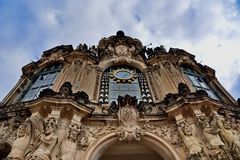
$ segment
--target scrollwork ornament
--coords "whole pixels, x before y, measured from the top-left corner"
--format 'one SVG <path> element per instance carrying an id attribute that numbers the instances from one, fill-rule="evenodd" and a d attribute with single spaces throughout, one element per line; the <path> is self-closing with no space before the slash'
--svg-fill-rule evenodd
<path id="1" fill-rule="evenodd" d="M 143 128 L 145 132 L 150 132 L 164 139 L 171 144 L 177 147 L 182 147 L 183 145 L 183 143 L 181 139 L 179 134 L 178 134 L 176 125 L 168 125 L 170 124 L 164 125 L 158 125 L 146 124 L 141 128 Z"/>

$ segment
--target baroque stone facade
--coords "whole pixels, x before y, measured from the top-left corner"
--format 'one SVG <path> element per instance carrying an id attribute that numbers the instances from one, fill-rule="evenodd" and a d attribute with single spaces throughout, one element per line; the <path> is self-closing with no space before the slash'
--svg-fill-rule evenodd
<path id="1" fill-rule="evenodd" d="M 98 45 L 92 47 L 82 43 L 75 49 L 70 45 L 58 46 L 44 52 L 40 60 L 29 64 L 22 68 L 23 73 L 19 81 L 16 85 L 3 100 L 0 107 L 0 158 L 12 160 L 83 160 L 134 159 L 143 160 L 146 155 L 148 160 L 162 159 L 170 160 L 177 159 L 202 160 L 240 159 L 240 105 L 222 86 L 215 76 L 214 70 L 195 61 L 194 56 L 181 49 L 171 48 L 167 51 L 163 46 L 151 48 L 142 45 L 141 41 L 124 35 L 123 31 L 118 31 L 116 35 L 101 39 Z"/>

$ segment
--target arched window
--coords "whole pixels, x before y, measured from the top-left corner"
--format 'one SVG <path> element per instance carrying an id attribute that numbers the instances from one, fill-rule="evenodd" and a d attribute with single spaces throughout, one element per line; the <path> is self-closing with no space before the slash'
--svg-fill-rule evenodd
<path id="1" fill-rule="evenodd" d="M 58 63 L 53 65 L 52 65 L 45 68 L 39 73 L 35 75 L 31 83 L 27 89 L 27 90 L 24 91 L 22 97 L 22 101 L 26 101 L 33 100 L 37 98 L 38 98 L 39 93 L 44 89 L 49 88 L 51 88 L 56 78 L 58 73 L 61 71 L 62 65 L 63 64 Z"/>
<path id="2" fill-rule="evenodd" d="M 192 84 L 195 88 L 197 90 L 205 90 L 210 98 L 214 99 L 219 100 L 219 99 L 214 92 L 205 81 L 203 77 L 194 70 L 188 67 L 184 66 L 182 68 L 184 73 L 186 74 L 192 83 Z"/>
<path id="3" fill-rule="evenodd" d="M 149 90 L 146 79 L 145 78 L 141 71 L 135 68 L 127 66 L 113 66 L 115 67 L 111 67 L 104 71 L 101 82 L 101 85 L 99 99 L 99 103 L 111 103 L 112 101 L 116 101 L 117 103 L 117 99 L 119 95 L 124 96 L 127 94 L 131 96 L 135 96 L 138 100 L 138 101 L 142 101 L 150 103 L 152 102 L 152 97 Z"/>

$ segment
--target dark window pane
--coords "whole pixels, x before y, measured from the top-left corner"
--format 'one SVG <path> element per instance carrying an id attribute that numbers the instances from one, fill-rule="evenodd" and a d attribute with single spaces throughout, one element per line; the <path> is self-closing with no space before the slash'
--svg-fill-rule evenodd
<path id="1" fill-rule="evenodd" d="M 43 86 L 46 86 L 52 84 L 52 79 L 46 79 L 44 83 L 43 82 Z"/>
<path id="2" fill-rule="evenodd" d="M 44 69 L 37 75 L 35 77 L 32 84 L 28 89 L 29 90 L 25 90 L 22 97 L 23 97 L 22 101 L 27 101 L 32 100 L 37 98 L 39 94 L 43 89 L 51 87 L 53 83 L 56 78 L 57 73 L 59 72 L 62 66 L 62 65 L 57 64 L 52 66 L 51 66 Z"/>
<path id="3" fill-rule="evenodd" d="M 35 99 L 35 97 L 38 91 L 38 87 L 37 89 L 33 89 L 28 92 L 24 99 L 25 101 L 33 99 Z"/>
<path id="4" fill-rule="evenodd" d="M 47 88 L 51 88 L 49 87 L 43 87 L 41 88 L 40 88 L 36 94 L 35 98 L 36 97 L 37 98 L 42 90 L 46 89 Z"/>
<path id="5" fill-rule="evenodd" d="M 35 88 L 41 86 L 45 80 L 47 76 L 48 75 L 40 75 L 37 80 L 33 85 L 31 88 Z"/>
<path id="6" fill-rule="evenodd" d="M 191 81 L 193 86 L 198 90 L 204 90 L 208 93 L 209 97 L 213 98 L 214 99 L 218 100 L 218 97 L 216 96 L 208 85 L 209 84 L 205 83 L 204 79 L 194 71 L 188 68 L 183 68 L 183 70 L 187 76 L 188 76 Z"/>
<path id="7" fill-rule="evenodd" d="M 115 66 L 113 67 L 107 68 L 103 74 L 101 81 L 101 89 L 99 94 L 101 98 L 102 91 L 103 92 L 109 93 L 108 96 L 109 104 L 113 101 L 117 101 L 118 96 L 124 96 L 127 94 L 131 96 L 135 96 L 138 100 L 138 101 L 142 100 L 142 97 L 141 88 L 143 88 L 143 93 L 148 87 L 144 75 L 138 70 L 132 67 L 122 66 Z M 107 90 L 103 89 L 106 88 L 103 86 L 109 86 Z M 100 98 L 99 97 L 99 101 L 100 103 L 100 99 L 102 104 L 102 99 Z M 145 85 L 141 87 L 140 86 L 140 85 Z M 138 82 L 141 81 L 141 84 Z"/>

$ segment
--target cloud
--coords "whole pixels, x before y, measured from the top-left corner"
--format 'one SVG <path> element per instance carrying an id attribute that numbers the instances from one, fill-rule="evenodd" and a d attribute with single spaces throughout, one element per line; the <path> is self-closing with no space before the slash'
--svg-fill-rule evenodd
<path id="1" fill-rule="evenodd" d="M 240 57 L 238 43 L 240 39 L 240 24 L 239 3 L 234 0 L 215 0 L 211 1 L 205 0 L 186 0 L 182 1 L 174 0 L 160 0 L 162 1 L 151 0 L 147 1 L 143 0 L 121 0 L 123 1 L 112 0 L 96 1 L 92 0 L 50 1 L 46 0 L 38 1 L 19 1 L 9 0 L 0 4 L 0 42 L 0 56 L 3 61 L 1 65 L 0 71 L 3 78 L 0 78 L 0 84 L 4 84 L 0 89 L 0 99 L 12 88 L 12 84 L 15 84 L 18 78 L 21 74 L 20 69 L 24 64 L 28 63 L 30 59 L 36 60 L 36 57 L 40 57 L 43 51 L 62 44 L 71 44 L 75 47 L 80 43 L 85 43 L 89 45 L 97 44 L 100 39 L 115 34 L 118 29 L 124 30 L 126 35 L 138 38 L 146 45 L 153 42 L 153 46 L 164 44 L 166 48 L 173 47 L 178 47 L 196 55 L 197 60 L 216 69 L 219 80 L 229 91 L 233 92 L 235 97 L 240 97 L 240 92 L 234 90 L 233 86 L 238 84 L 240 72 L 239 61 Z M 9 73 L 1 68 L 12 68 Z M 6 82 L 6 79 L 11 79 L 11 82 Z M 21 58 L 8 58 L 17 56 Z"/>
<path id="2" fill-rule="evenodd" d="M 20 78 L 21 70 L 22 66 L 26 65 L 27 63 L 31 62 L 31 56 L 26 54 L 20 54 L 23 53 L 27 53 L 27 50 L 26 50 L 22 48 L 15 48 L 10 50 L 12 51 L 6 50 L 4 50 L 0 48 L 0 57 L 1 61 L 0 66 L 0 73 L 1 77 L 0 82 L 0 97 L 3 98 L 14 86 Z"/>

